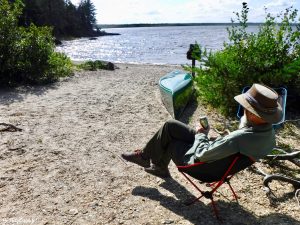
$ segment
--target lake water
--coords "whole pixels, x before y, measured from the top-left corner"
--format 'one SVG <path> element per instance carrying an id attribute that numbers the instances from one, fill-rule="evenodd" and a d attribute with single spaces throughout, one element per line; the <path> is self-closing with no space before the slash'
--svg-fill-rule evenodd
<path id="1" fill-rule="evenodd" d="M 228 36 L 226 26 L 219 25 L 221 26 L 190 26 L 154 27 L 132 28 L 123 28 L 105 29 L 106 32 L 119 33 L 122 35 L 112 36 L 105 36 L 99 37 L 95 40 L 90 40 L 87 38 L 83 38 L 70 41 L 63 41 L 63 45 L 56 47 L 58 51 L 66 53 L 71 59 L 76 61 L 89 60 L 102 60 L 114 62 L 162 64 L 183 64 L 190 63 L 190 61 L 186 59 L 186 53 L 190 45 L 196 42 L 209 49 L 214 50 L 218 50 L 223 47 L 223 43 L 228 41 Z M 248 31 L 255 32 L 258 30 L 258 26 L 250 26 Z"/>

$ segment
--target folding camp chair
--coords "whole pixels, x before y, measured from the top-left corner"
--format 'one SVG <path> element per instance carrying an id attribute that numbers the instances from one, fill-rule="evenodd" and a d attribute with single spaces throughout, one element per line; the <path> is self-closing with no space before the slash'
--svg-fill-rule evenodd
<path id="1" fill-rule="evenodd" d="M 251 158 L 241 154 L 237 153 L 226 158 L 209 163 L 199 162 L 191 165 L 181 166 L 177 166 L 178 169 L 195 188 L 201 193 L 200 197 L 196 198 L 187 205 L 192 204 L 198 200 L 203 197 L 210 199 L 211 201 L 214 212 L 217 218 L 220 219 L 213 197 L 214 192 L 224 183 L 228 184 L 236 200 L 237 200 L 237 196 L 232 187 L 230 183 L 230 179 L 234 176 L 233 175 L 246 168 L 253 164 L 255 162 Z M 273 125 L 274 128 L 278 128 L 285 120 L 285 111 L 287 94 L 287 90 L 282 87 L 273 89 L 278 93 L 279 97 L 278 103 L 281 104 L 283 111 L 283 115 L 282 120 L 278 123 Z M 187 175 L 187 174 L 194 178 L 203 182 L 209 183 L 212 190 L 208 191 L 202 191 Z M 243 106 L 239 106 L 237 116 L 240 119 L 243 115 L 244 111 L 242 107 Z M 245 93 L 250 87 L 245 87 L 241 93 Z"/>
<path id="2" fill-rule="evenodd" d="M 233 195 L 236 200 L 238 198 L 231 185 L 230 180 L 233 176 L 233 175 L 246 168 L 253 164 L 255 162 L 249 157 L 238 153 L 222 159 L 208 163 L 203 162 L 199 162 L 189 165 L 181 166 L 177 166 L 178 169 L 191 184 L 199 191 L 201 195 L 197 197 L 186 205 L 190 205 L 194 203 L 204 197 L 211 200 L 212 207 L 215 214 L 218 219 L 220 219 L 216 205 L 216 204 L 212 196 L 223 183 L 227 183 L 232 191 Z M 192 180 L 189 176 L 190 176 L 202 182 L 209 183 L 209 185 L 212 189 L 209 191 L 202 191 Z"/>

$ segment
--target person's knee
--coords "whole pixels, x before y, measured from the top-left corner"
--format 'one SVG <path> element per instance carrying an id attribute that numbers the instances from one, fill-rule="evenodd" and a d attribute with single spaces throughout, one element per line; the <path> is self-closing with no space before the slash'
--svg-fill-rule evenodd
<path id="1" fill-rule="evenodd" d="M 166 121 L 164 125 L 168 127 L 172 126 L 178 122 L 174 119 L 170 119 Z"/>
<path id="2" fill-rule="evenodd" d="M 170 119 L 165 122 L 167 124 L 171 124 L 176 123 L 176 120 L 174 119 Z"/>

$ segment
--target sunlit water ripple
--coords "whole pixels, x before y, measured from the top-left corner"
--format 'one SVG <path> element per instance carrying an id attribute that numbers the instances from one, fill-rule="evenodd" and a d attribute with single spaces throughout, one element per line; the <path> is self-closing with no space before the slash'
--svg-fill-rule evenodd
<path id="1" fill-rule="evenodd" d="M 63 41 L 62 45 L 57 47 L 57 51 L 64 52 L 74 61 L 93 60 L 102 60 L 114 62 L 129 63 L 171 64 L 183 64 L 190 63 L 186 58 L 186 53 L 190 45 L 196 42 L 209 49 L 216 50 L 223 48 L 223 43 L 228 41 L 228 36 L 226 26 L 182 26 L 176 27 L 172 27 L 158 27 L 136 28 L 123 28 L 105 29 L 106 32 L 119 33 L 122 35 L 112 36 L 105 36 L 99 37 L 95 40 L 90 40 L 86 38 L 77 39 L 69 41 Z M 252 32 L 256 32 L 258 28 L 255 26 L 248 28 Z"/>

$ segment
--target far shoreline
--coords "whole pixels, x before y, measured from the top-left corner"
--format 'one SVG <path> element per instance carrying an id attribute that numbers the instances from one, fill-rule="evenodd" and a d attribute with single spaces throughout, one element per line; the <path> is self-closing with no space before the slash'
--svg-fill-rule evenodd
<path id="1" fill-rule="evenodd" d="M 143 62 L 137 63 L 139 62 L 125 62 L 109 61 L 98 59 L 99 60 L 103 62 L 110 62 L 116 65 L 135 65 L 156 66 L 181 66 L 179 67 L 186 66 L 192 66 L 188 64 L 189 63 L 183 64 L 177 64 L 163 63 L 159 63 Z M 84 63 L 88 61 L 97 61 L 95 60 L 75 60 L 71 59 L 71 60 L 74 65 L 78 65 Z"/>
<path id="2" fill-rule="evenodd" d="M 101 29 L 110 28 L 129 28 L 148 27 L 167 27 L 186 26 L 230 26 L 234 25 L 235 26 L 239 25 L 239 23 L 137 23 L 133 24 L 97 24 L 97 27 Z M 265 24 L 262 22 L 257 22 L 259 23 L 254 22 L 250 22 L 246 25 L 251 26 L 259 26 Z M 290 25 L 295 26 L 299 25 L 299 23 L 297 24 L 292 24 Z M 279 22 L 278 25 L 280 25 Z"/>

